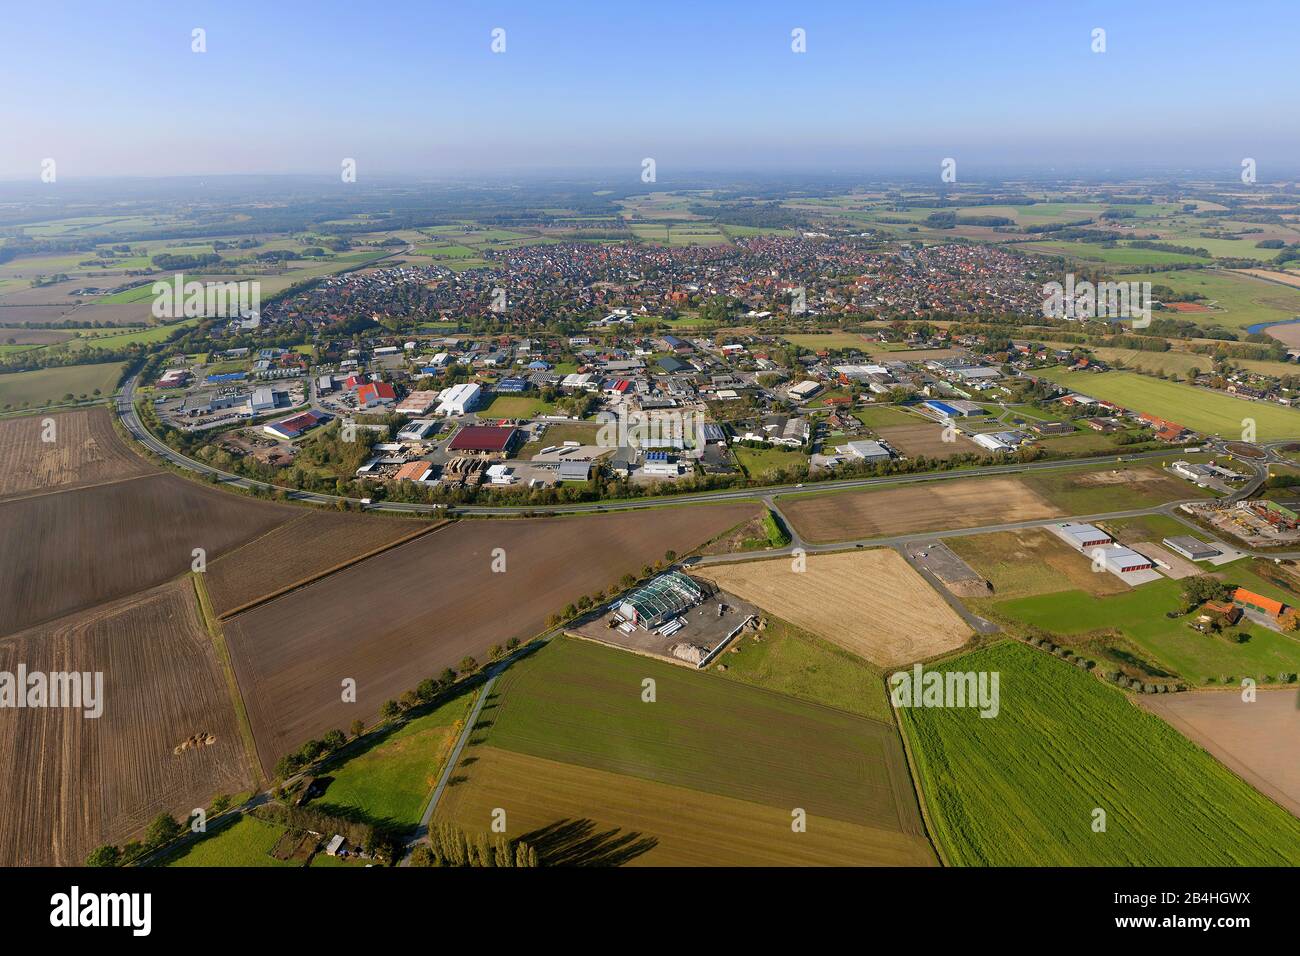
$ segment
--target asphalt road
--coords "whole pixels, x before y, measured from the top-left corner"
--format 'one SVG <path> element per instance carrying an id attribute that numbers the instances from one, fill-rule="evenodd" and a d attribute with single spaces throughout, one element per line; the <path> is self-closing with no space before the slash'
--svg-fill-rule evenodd
<path id="1" fill-rule="evenodd" d="M 1078 459 L 996 465 L 967 470 L 895 476 L 836 480 L 748 489 L 731 489 L 635 499 L 560 505 L 503 506 L 457 505 L 451 507 L 418 503 L 380 501 L 368 506 L 367 510 L 423 514 L 458 514 L 488 516 L 518 516 L 522 514 L 575 514 L 632 510 L 663 506 L 766 498 L 795 493 L 817 493 L 849 489 L 949 480 L 956 478 L 1027 473 L 1111 462 L 1131 462 L 1171 457 L 1171 450 L 1162 450 Z M 258 488 L 279 492 L 280 487 L 229 473 L 183 455 L 167 446 L 145 428 L 133 405 L 138 376 L 133 376 L 125 385 L 117 400 L 117 411 L 128 431 L 146 448 L 180 468 L 199 474 L 215 475 L 220 483 L 247 489 Z M 334 507 L 342 499 L 360 508 L 360 499 L 284 488 L 290 499 Z"/>

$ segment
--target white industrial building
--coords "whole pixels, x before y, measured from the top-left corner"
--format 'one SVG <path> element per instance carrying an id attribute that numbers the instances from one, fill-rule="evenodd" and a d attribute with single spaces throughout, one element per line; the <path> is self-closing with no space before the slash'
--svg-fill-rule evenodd
<path id="1" fill-rule="evenodd" d="M 454 416 L 463 415 L 475 408 L 481 395 L 481 387 L 475 383 L 462 383 L 449 387 L 438 394 L 439 403 L 437 409 L 437 414 L 445 416 Z"/>
<path id="2" fill-rule="evenodd" d="M 1112 544 L 1113 540 L 1109 534 L 1090 524 L 1073 522 L 1061 525 L 1058 530 L 1060 535 L 1080 550 Z"/>
<path id="3" fill-rule="evenodd" d="M 887 461 L 892 457 L 889 448 L 881 442 L 873 440 L 850 441 L 844 448 L 854 457 L 868 462 Z"/>
<path id="4" fill-rule="evenodd" d="M 789 388 L 788 394 L 793 398 L 800 401 L 810 398 L 821 390 L 821 386 L 818 382 L 810 380 L 805 380 Z"/>

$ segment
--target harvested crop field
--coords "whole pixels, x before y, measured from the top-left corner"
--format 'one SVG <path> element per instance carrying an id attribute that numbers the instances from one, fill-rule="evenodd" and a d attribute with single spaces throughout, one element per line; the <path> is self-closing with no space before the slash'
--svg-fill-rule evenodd
<path id="1" fill-rule="evenodd" d="M 208 561 L 302 512 L 292 507 L 254 501 L 160 472 L 137 479 L 0 502 L 0 549 L 21 559 L 0 562 L 0 634 L 5 634 L 142 590 L 192 570 L 193 548 L 205 548 Z"/>
<path id="2" fill-rule="evenodd" d="M 1142 706 L 1163 719 L 1265 795 L 1300 817 L 1300 698 L 1297 689 L 1257 690 L 1257 701 L 1244 703 L 1239 691 L 1209 691 L 1140 697 Z"/>
<path id="3" fill-rule="evenodd" d="M 993 719 L 970 707 L 903 707 L 897 712 L 910 746 L 933 834 L 949 862 L 958 865 L 1180 866 L 1293 865 L 1300 852 L 1300 821 L 1261 795 L 1172 728 L 1093 675 L 1024 644 L 1005 642 L 935 665 L 935 671 L 999 674 L 999 711 Z M 1093 830 L 1096 808 L 1105 811 L 1105 832 Z"/>
<path id="4" fill-rule="evenodd" d="M 761 560 L 695 569 L 699 576 L 712 579 L 723 589 L 880 666 L 888 667 L 926 659 L 960 648 L 971 636 L 971 628 L 950 608 L 941 596 L 894 550 L 882 549 L 806 556 L 806 571 L 794 572 L 790 559 Z"/>
<path id="5" fill-rule="evenodd" d="M 46 415 L 38 415 L 0 420 L 0 497 L 83 486 L 153 473 L 155 469 L 123 445 L 114 431 L 109 412 L 101 407 Z"/>
<path id="6" fill-rule="evenodd" d="M 1064 514 L 1059 508 L 1015 478 L 986 478 L 932 481 L 868 491 L 841 492 L 822 495 L 781 496 L 779 506 L 805 540 L 821 543 L 896 535 L 1056 517 Z"/>
<path id="7" fill-rule="evenodd" d="M 310 581 L 375 552 L 438 527 L 441 523 L 370 516 L 310 511 L 225 554 L 209 565 L 206 582 L 215 613 L 220 617 L 232 614 L 251 603 Z"/>
<path id="8" fill-rule="evenodd" d="M 487 830 L 491 807 L 504 807 L 511 835 L 528 834 L 545 861 L 564 862 L 583 843 L 587 862 L 779 864 L 933 864 L 934 857 L 924 832 L 900 742 L 892 725 L 573 639 L 558 639 L 507 670 L 493 692 L 485 734 L 471 740 L 438 812 L 472 830 Z M 792 832 L 792 808 L 808 813 L 808 833 Z M 656 701 L 642 702 L 642 680 L 655 680 Z"/>
<path id="9" fill-rule="evenodd" d="M 986 454 L 987 452 L 962 433 L 958 433 L 954 442 L 943 441 L 944 426 L 937 423 L 921 423 L 882 427 L 874 429 L 877 435 L 903 456 L 910 457 L 946 458 L 958 454 Z"/>
<path id="10" fill-rule="evenodd" d="M 485 830 L 495 807 L 506 808 L 510 835 L 522 837 L 536 847 L 544 863 L 551 865 L 749 866 L 863 865 L 902 866 L 931 865 L 935 859 L 924 838 L 809 814 L 806 833 L 792 832 L 790 810 L 482 745 L 473 751 L 475 762 L 464 777 L 446 792 L 438 814 L 471 832 Z"/>
<path id="11" fill-rule="evenodd" d="M 252 782 L 229 694 L 199 612 L 191 580 L 182 579 L 117 602 L 0 639 L 0 670 L 13 672 L 21 661 L 31 671 L 78 671 L 103 673 L 103 709 L 99 718 L 87 718 L 79 708 L 0 709 L 0 805 L 9 824 L 0 835 L 0 863 L 7 865 L 81 865 L 92 848 L 107 842 L 120 843 L 138 837 L 153 818 L 165 810 L 182 819 L 217 794 L 246 790 Z"/>
<path id="12" fill-rule="evenodd" d="M 525 639 L 543 630 L 547 617 L 582 596 L 617 585 L 620 578 L 662 558 L 667 549 L 683 554 L 754 515 L 754 503 L 665 509 L 587 517 L 458 522 L 395 548 L 226 620 L 223 624 L 264 767 L 270 769 L 280 756 L 312 737 L 377 715 L 382 704 L 470 654 L 483 662 L 489 649 L 514 637 Z M 340 681 L 355 678 L 359 697 L 355 704 L 340 701 Z M 496 548 L 506 561 L 503 574 L 492 571 Z"/>

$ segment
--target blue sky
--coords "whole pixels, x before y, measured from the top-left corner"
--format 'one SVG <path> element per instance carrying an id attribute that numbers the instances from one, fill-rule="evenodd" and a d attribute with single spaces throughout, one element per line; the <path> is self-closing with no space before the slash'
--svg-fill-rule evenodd
<path id="1" fill-rule="evenodd" d="M 1258 159 L 1261 173 L 1300 162 L 1299 18 L 1294 3 L 886 2 L 526 2 L 352 2 L 74 3 L 10 5 L 0 17 L 0 179 L 35 177 L 42 157 L 55 157 L 61 176 L 208 174 L 231 172 L 336 174 L 342 157 L 354 157 L 361 174 L 449 174 L 495 169 L 622 168 L 654 156 L 662 178 L 674 168 L 909 169 L 952 156 L 969 168 L 1224 166 L 1230 176 L 1245 155 Z M 206 29 L 208 52 L 191 53 L 191 29 Z M 807 31 L 807 54 L 791 53 L 791 29 Z M 491 53 L 491 30 L 506 30 L 506 53 Z M 1089 49 L 1094 27 L 1106 29 L 1106 53 Z"/>

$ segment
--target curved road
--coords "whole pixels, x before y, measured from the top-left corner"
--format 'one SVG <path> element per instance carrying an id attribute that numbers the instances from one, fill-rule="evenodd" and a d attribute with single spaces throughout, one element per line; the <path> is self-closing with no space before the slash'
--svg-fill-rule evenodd
<path id="1" fill-rule="evenodd" d="M 1171 457 L 1171 449 L 1121 455 L 988 466 L 972 470 L 811 482 L 806 486 L 801 484 L 742 489 L 729 489 L 645 498 L 560 505 L 509 506 L 448 505 L 384 501 L 365 506 L 367 510 L 422 514 L 458 514 L 488 516 L 519 516 L 527 514 L 571 514 L 631 510 L 675 505 L 737 500 L 771 499 L 777 496 L 805 491 L 809 493 L 994 475 L 1003 475 L 1074 467 L 1109 462 L 1130 462 Z M 247 489 L 258 488 L 274 492 L 285 491 L 291 500 L 334 506 L 342 500 L 360 508 L 361 499 L 285 488 L 226 472 L 172 450 L 149 431 L 140 420 L 134 405 L 138 374 L 131 377 L 115 399 L 118 414 L 124 426 L 135 439 L 155 454 L 178 467 L 198 474 L 216 476 L 217 482 Z M 1256 479 L 1232 497 L 1252 493 L 1263 479 L 1263 472 L 1256 467 Z"/>

